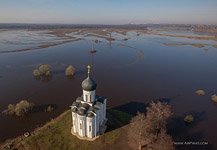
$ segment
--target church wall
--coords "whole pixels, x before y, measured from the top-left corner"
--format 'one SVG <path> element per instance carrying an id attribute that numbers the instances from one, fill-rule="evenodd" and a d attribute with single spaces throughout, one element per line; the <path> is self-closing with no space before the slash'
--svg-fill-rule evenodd
<path id="1" fill-rule="evenodd" d="M 103 112 L 102 115 L 104 116 L 102 117 L 104 121 L 105 119 L 105 108 L 106 106 L 104 102 L 103 106 L 103 110 L 102 108 Z"/>
<path id="2" fill-rule="evenodd" d="M 92 117 L 87 117 L 86 119 L 87 123 L 86 130 L 87 136 L 88 138 L 92 138 L 95 137 L 95 117 L 91 118 Z"/>
<path id="3" fill-rule="evenodd" d="M 72 118 L 73 132 L 76 133 L 77 133 L 77 114 L 73 112 L 72 113 Z"/>
<path id="4" fill-rule="evenodd" d="M 93 91 L 87 91 L 83 90 L 83 97 L 84 101 L 89 102 L 94 102 L 95 98 L 95 90 Z"/>
<path id="5" fill-rule="evenodd" d="M 97 136 L 99 133 L 100 127 L 105 119 L 106 117 L 106 98 L 104 102 L 105 103 L 103 103 L 99 105 L 99 109 L 96 112 L 96 116 L 92 117 L 88 117 L 85 115 L 80 115 L 75 112 L 72 112 L 72 122 L 73 132 L 78 134 L 79 136 L 83 137 L 87 136 L 85 137 L 91 138 L 95 137 L 95 131 Z"/>
<path id="6" fill-rule="evenodd" d="M 104 104 L 102 104 L 101 109 L 101 125 L 104 120 Z"/>
<path id="7" fill-rule="evenodd" d="M 100 107 L 100 111 L 99 116 L 100 118 L 99 121 L 100 126 L 102 123 L 103 117 L 102 119 L 103 115 L 103 105 L 101 103 Z"/>
<path id="8" fill-rule="evenodd" d="M 104 100 L 103 109 L 104 115 L 104 119 L 106 119 L 106 109 L 107 105 L 106 107 L 107 99 Z"/>
<path id="9" fill-rule="evenodd" d="M 77 126 L 78 128 L 78 132 L 79 136 L 84 137 L 86 134 L 86 118 L 87 117 L 83 116 L 77 114 L 78 118 L 77 117 L 78 121 L 78 126 Z"/>
<path id="10" fill-rule="evenodd" d="M 96 114 L 96 131 L 98 134 L 100 121 L 100 116 L 99 115 L 100 111 L 98 110 Z"/>

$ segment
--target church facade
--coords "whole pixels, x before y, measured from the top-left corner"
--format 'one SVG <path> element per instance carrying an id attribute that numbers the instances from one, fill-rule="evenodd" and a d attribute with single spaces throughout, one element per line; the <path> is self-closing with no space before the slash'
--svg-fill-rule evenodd
<path id="1" fill-rule="evenodd" d="M 90 77 L 90 65 L 88 65 L 88 77 L 82 82 L 82 86 L 83 92 L 82 96 L 77 98 L 72 104 L 70 107 L 71 107 L 72 117 L 72 124 L 71 133 L 82 139 L 88 139 L 90 140 L 95 138 L 104 133 L 106 129 L 106 120 L 107 122 L 106 113 L 106 105 L 107 99 L 103 97 L 99 96 L 96 95 L 96 89 L 97 85 L 94 80 Z"/>

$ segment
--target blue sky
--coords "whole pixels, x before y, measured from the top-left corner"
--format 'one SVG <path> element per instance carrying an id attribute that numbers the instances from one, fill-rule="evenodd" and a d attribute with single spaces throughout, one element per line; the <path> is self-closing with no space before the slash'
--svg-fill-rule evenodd
<path id="1" fill-rule="evenodd" d="M 200 24 L 217 24 L 217 0 L 0 0 L 0 23 L 49 23 L 84 24 L 115 24 L 138 23 L 177 23 Z"/>

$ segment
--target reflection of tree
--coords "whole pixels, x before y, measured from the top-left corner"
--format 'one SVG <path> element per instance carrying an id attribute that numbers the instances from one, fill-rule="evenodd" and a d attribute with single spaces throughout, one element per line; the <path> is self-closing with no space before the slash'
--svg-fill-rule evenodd
<path id="1" fill-rule="evenodd" d="M 112 37 L 112 32 L 109 32 L 109 38 L 106 39 L 109 41 L 109 48 L 112 48 L 112 41 L 116 40 L 113 38 Z"/>
<path id="2" fill-rule="evenodd" d="M 74 78 L 74 76 L 66 76 L 66 79 L 69 80 L 73 80 Z"/>
<path id="3" fill-rule="evenodd" d="M 37 80 L 41 80 L 41 76 L 34 76 L 34 79 Z"/>
<path id="4" fill-rule="evenodd" d="M 94 63 L 94 55 L 97 51 L 94 46 L 94 43 L 92 43 L 92 47 L 89 52 L 89 53 L 91 57 L 91 62 L 90 63 L 92 67 Z"/>
<path id="5" fill-rule="evenodd" d="M 41 81 L 45 83 L 49 82 L 50 80 L 51 82 L 52 76 L 46 76 L 41 78 L 43 79 Z"/>
<path id="6" fill-rule="evenodd" d="M 144 59 L 144 52 L 140 50 L 136 51 L 136 58 L 139 62 L 140 61 Z"/>
<path id="7" fill-rule="evenodd" d="M 112 41 L 109 41 L 109 48 L 112 48 Z"/>
<path id="8" fill-rule="evenodd" d="M 42 81 L 44 83 L 46 83 L 52 80 L 52 76 L 38 76 L 34 77 L 35 80 Z"/>

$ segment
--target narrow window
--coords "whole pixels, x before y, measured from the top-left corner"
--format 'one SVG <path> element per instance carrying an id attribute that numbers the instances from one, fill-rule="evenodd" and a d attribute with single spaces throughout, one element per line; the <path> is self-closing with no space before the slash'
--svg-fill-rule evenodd
<path id="1" fill-rule="evenodd" d="M 88 101 L 88 95 L 86 95 L 86 101 Z"/>
<path id="2" fill-rule="evenodd" d="M 88 102 L 91 102 L 91 94 L 90 97 L 90 101 Z"/>
<path id="3" fill-rule="evenodd" d="M 80 129 L 82 129 L 82 123 L 80 123 Z"/>
<path id="4" fill-rule="evenodd" d="M 89 132 L 91 132 L 91 126 L 89 126 Z"/>

